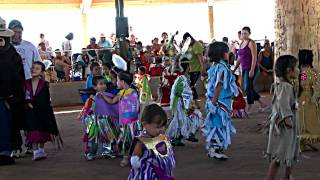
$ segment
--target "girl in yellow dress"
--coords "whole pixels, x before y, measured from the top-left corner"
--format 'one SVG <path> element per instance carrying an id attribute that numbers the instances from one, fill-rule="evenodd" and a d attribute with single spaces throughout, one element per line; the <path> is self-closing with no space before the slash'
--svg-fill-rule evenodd
<path id="1" fill-rule="evenodd" d="M 301 146 L 302 150 L 306 150 L 308 147 L 317 152 L 317 149 L 312 145 L 320 142 L 320 74 L 314 69 L 312 64 L 313 62 L 313 54 L 311 50 L 304 49 L 299 51 L 299 66 L 300 70 L 299 87 L 299 106 L 300 104 L 299 112 L 300 120 L 301 142 Z"/>

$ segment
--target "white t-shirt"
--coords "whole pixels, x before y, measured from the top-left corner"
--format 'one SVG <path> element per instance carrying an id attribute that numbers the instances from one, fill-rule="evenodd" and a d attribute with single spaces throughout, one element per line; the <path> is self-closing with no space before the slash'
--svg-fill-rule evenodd
<path id="1" fill-rule="evenodd" d="M 21 57 L 23 63 L 25 76 L 25 79 L 30 79 L 32 78 L 31 73 L 32 63 L 36 61 L 41 61 L 41 58 L 37 49 L 33 44 L 27 41 L 24 40 L 23 39 L 19 45 L 14 45 L 14 46 Z"/>
<path id="2" fill-rule="evenodd" d="M 72 51 L 71 41 L 69 40 L 67 40 L 63 42 L 62 45 L 62 50 L 65 56 L 70 57 L 71 57 Z"/>

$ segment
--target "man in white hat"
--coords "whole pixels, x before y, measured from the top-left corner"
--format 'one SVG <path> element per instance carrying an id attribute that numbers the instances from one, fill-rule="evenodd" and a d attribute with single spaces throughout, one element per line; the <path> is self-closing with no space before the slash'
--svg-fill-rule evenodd
<path id="1" fill-rule="evenodd" d="M 12 131 L 14 124 L 12 116 L 11 117 L 13 106 L 10 105 L 20 101 L 23 102 L 24 98 L 24 93 L 23 89 L 24 83 L 24 73 L 23 66 L 21 58 L 14 48 L 10 43 L 10 39 L 14 34 L 14 32 L 6 28 L 6 22 L 0 16 L 0 165 L 9 165 L 14 164 L 14 160 L 10 156 L 12 148 Z"/>
<path id="2" fill-rule="evenodd" d="M 98 43 L 99 48 L 111 48 L 112 47 L 111 43 L 107 40 L 104 34 L 101 34 L 100 37 L 100 39 Z"/>
<path id="3" fill-rule="evenodd" d="M 22 39 L 23 27 L 20 21 L 16 20 L 12 20 L 9 24 L 9 29 L 10 29 L 15 32 L 12 38 L 12 43 L 21 57 L 23 62 L 25 74 L 25 79 L 30 79 L 31 77 L 31 73 L 32 63 L 36 61 L 41 61 L 41 58 L 37 49 L 31 42 L 27 41 Z"/>

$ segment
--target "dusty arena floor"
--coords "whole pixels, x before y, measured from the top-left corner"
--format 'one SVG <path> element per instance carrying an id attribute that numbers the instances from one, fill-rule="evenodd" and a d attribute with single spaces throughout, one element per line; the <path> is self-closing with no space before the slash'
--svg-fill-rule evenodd
<path id="1" fill-rule="evenodd" d="M 181 180 L 263 180 L 267 171 L 268 163 L 263 157 L 263 152 L 266 147 L 267 137 L 256 131 L 258 128 L 257 124 L 267 118 L 269 111 L 262 113 L 257 113 L 251 116 L 250 119 L 240 120 L 234 120 L 234 124 L 237 130 L 237 134 L 232 140 L 232 145 L 227 153 L 231 158 L 226 161 L 219 161 L 207 158 L 204 146 L 203 138 L 199 143 L 189 143 L 184 147 L 175 148 L 175 152 L 177 163 L 177 168 L 175 172 L 176 179 Z M 121 168 L 119 165 L 120 159 L 109 160 L 105 159 L 101 159 L 90 162 L 85 161 L 83 156 L 82 131 L 81 122 L 76 120 L 77 112 L 56 115 L 65 144 L 62 150 L 58 151 L 49 143 L 47 147 L 48 159 L 43 161 L 37 162 L 31 161 L 31 156 L 16 160 L 16 166 L 0 167 L 0 180 L 122 180 L 126 179 L 129 173 L 129 168 Z M 301 161 L 294 169 L 293 174 L 295 180 L 320 180 L 320 152 L 305 152 Z M 57 111 L 66 110 L 71 108 L 59 109 Z M 281 170 L 279 177 L 283 174 Z"/>

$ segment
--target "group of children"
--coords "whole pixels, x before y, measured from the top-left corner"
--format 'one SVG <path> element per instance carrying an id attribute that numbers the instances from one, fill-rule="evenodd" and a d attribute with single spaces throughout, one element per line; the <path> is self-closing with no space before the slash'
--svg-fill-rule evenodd
<path id="1" fill-rule="evenodd" d="M 205 103 L 205 107 L 207 114 L 203 123 L 201 113 L 193 108 L 192 95 L 188 74 L 190 68 L 188 59 L 184 58 L 179 60 L 181 71 L 174 82 L 170 94 L 170 106 L 173 113 L 168 122 L 167 113 L 158 105 L 150 103 L 151 95 L 147 76 L 144 68 L 139 68 L 139 74 L 137 78 L 137 86 L 133 85 L 134 80 L 132 74 L 125 71 L 116 70 L 109 64 L 104 64 L 104 72 L 101 76 L 100 65 L 95 63 L 91 64 L 92 77 L 88 77 L 87 88 L 93 88 L 94 92 L 87 100 L 80 114 L 84 129 L 85 154 L 86 160 L 92 160 L 101 155 L 113 158 L 122 156 L 121 166 L 131 165 L 129 179 L 174 179 L 173 174 L 175 167 L 175 161 L 172 145 L 183 145 L 181 139 L 187 139 L 196 143 L 195 133 L 201 129 L 204 136 L 209 157 L 219 159 L 229 158 L 223 153 L 231 143 L 231 138 L 236 132 L 231 119 L 234 114 L 233 104 L 239 96 L 240 90 L 239 85 L 228 64 L 230 62 L 228 46 L 222 42 L 214 42 L 209 45 L 207 55 L 212 64 L 208 70 L 207 85 L 207 99 Z M 298 77 L 300 82 L 315 79 L 311 88 L 319 87 L 319 76 L 307 67 L 308 63 L 300 63 L 301 72 L 299 76 L 297 58 L 288 55 L 278 57 L 275 66 L 275 74 L 277 79 L 272 88 L 272 112 L 269 122 L 269 141 L 266 155 L 270 158 L 271 162 L 267 177 L 268 180 L 275 179 L 279 165 L 284 163 L 286 167 L 285 178 L 291 179 L 292 164 L 298 159 L 300 150 L 299 145 L 300 124 L 297 112 L 298 108 L 297 93 L 294 82 Z M 44 65 L 40 62 L 35 62 L 32 67 L 32 79 L 26 81 L 26 103 L 28 124 L 26 132 L 27 141 L 34 149 L 33 160 L 45 159 L 44 143 L 58 137 L 59 133 L 50 102 L 48 84 L 40 77 L 44 70 Z M 316 103 L 318 108 L 320 96 L 315 90 L 310 102 Z M 304 142 L 317 142 L 318 136 L 311 140 L 311 135 L 306 134 Z M 306 85 L 303 91 L 308 92 L 309 90 Z M 305 122 L 305 129 L 311 127 Z M 303 89 L 300 85 L 300 96 Z M 145 104 L 141 110 L 141 102 Z"/>

